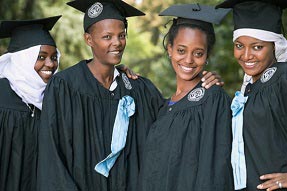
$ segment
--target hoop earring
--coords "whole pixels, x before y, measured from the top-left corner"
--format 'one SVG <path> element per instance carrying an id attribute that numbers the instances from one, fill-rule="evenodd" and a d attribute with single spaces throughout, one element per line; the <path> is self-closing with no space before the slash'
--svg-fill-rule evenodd
<path id="1" fill-rule="evenodd" d="M 208 65 L 209 62 L 207 61 L 206 60 L 205 65 Z"/>

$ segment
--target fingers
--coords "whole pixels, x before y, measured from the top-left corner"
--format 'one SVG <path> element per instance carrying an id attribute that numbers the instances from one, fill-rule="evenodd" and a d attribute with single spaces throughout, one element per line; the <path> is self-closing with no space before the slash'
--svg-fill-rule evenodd
<path id="1" fill-rule="evenodd" d="M 260 177 L 261 180 L 268 180 L 263 183 L 257 186 L 258 189 L 266 189 L 268 191 L 274 190 L 282 188 L 287 188 L 287 173 L 275 173 L 271 174 L 267 174 Z"/>
<path id="2" fill-rule="evenodd" d="M 138 79 L 139 74 L 136 73 L 129 69 L 126 71 L 129 73 L 128 77 L 134 79 Z"/>
<path id="3" fill-rule="evenodd" d="M 118 64 L 117 69 L 118 69 L 122 71 L 122 72 L 126 72 L 124 73 L 126 74 L 128 78 L 134 79 L 138 79 L 139 74 L 138 74 L 134 72 L 129 68 L 125 65 L 123 64 L 119 65 Z"/>
<path id="4" fill-rule="evenodd" d="M 203 76 L 201 80 L 203 82 L 202 85 L 203 87 L 207 89 L 214 85 L 224 86 L 224 82 L 222 80 L 220 74 L 219 76 L 216 72 L 212 72 L 204 71 L 202 72 Z"/>

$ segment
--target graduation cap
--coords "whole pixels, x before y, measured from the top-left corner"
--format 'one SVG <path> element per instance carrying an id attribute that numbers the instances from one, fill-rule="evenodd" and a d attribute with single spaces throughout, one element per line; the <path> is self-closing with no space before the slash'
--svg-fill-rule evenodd
<path id="1" fill-rule="evenodd" d="M 230 10 L 228 9 L 215 9 L 215 7 L 205 5 L 195 4 L 181 4 L 179 5 L 173 5 L 163 11 L 158 15 L 163 16 L 174 16 L 180 18 L 190 19 L 200 21 L 206 22 L 212 24 L 219 24 L 225 16 Z"/>
<path id="2" fill-rule="evenodd" d="M 49 32 L 61 16 L 57 16 L 40 19 L 30 20 L 5 20 L 1 22 L 0 27 L 0 39 L 7 38 L 11 38 L 8 48 L 8 52 L 14 52 L 22 50 L 33 46 L 40 45 L 47 45 L 56 46 L 54 39 L 51 36 Z"/>
<path id="3" fill-rule="evenodd" d="M 281 34 L 282 24 L 282 10 L 287 7 L 287 0 L 226 0 L 215 7 L 220 8 L 233 8 L 234 30 L 244 28 L 248 28 L 264 30 L 276 33 Z"/>
<path id="4" fill-rule="evenodd" d="M 106 19 L 115 19 L 123 21 L 127 28 L 127 24 L 126 17 L 138 16 L 142 16 L 146 14 L 144 13 L 130 5 L 121 0 L 75 0 L 73 1 L 67 3 L 67 4 L 72 7 L 84 13 L 85 13 L 84 18 L 84 29 L 87 33 L 87 29 L 93 24 L 99 21 Z"/>

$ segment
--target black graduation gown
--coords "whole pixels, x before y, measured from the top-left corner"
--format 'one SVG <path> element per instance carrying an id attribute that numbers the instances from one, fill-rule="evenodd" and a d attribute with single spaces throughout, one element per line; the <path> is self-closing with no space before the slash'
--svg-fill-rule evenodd
<path id="1" fill-rule="evenodd" d="M 149 128 L 152 123 L 156 119 L 159 108 L 163 103 L 163 99 L 160 93 L 154 85 L 148 80 L 141 77 L 137 80 L 131 80 L 121 73 L 120 77 L 117 77 L 118 86 L 115 90 L 111 92 L 103 87 L 94 77 L 87 66 L 87 61 L 81 61 L 80 63 L 53 76 L 46 88 L 43 104 L 42 119 L 42 126 L 39 134 L 38 187 L 39 191 L 116 191 L 135 190 L 136 182 L 138 174 L 143 145 Z M 135 113 L 130 119 L 126 145 L 112 169 L 108 178 L 101 175 L 94 170 L 95 165 L 111 153 L 111 140 L 115 116 L 119 99 L 126 95 L 129 95 L 134 98 L 136 107 Z"/>
<path id="2" fill-rule="evenodd" d="M 144 151 L 144 157 L 140 173 L 139 188 L 140 191 L 230 191 L 233 189 L 233 182 L 232 169 L 230 160 L 231 152 L 231 121 L 230 98 L 219 86 L 213 86 L 207 90 L 201 87 L 201 82 L 191 92 L 175 104 L 170 106 L 166 103 L 160 111 L 157 121 L 152 126 L 149 132 L 146 145 Z"/>
<path id="3" fill-rule="evenodd" d="M 271 77 L 272 69 L 276 68 L 276 71 L 272 77 L 267 81 L 262 83 L 261 79 L 257 80 L 254 84 L 250 84 L 247 86 L 245 91 L 248 98 L 244 111 L 243 120 L 243 134 L 244 140 L 247 171 L 247 191 L 255 191 L 258 184 L 263 183 L 259 178 L 262 174 L 273 173 L 287 172 L 287 63 L 277 63 L 270 67 L 271 69 L 269 73 L 264 75 L 266 80 Z"/>
<path id="4" fill-rule="evenodd" d="M 37 131 L 39 126 L 40 114 L 40 110 L 35 107 L 34 117 L 31 116 L 32 113 L 27 106 L 15 92 L 11 88 L 8 80 L 4 78 L 0 80 L 0 191 L 29 191 L 36 190 L 36 179 L 37 135 Z M 35 106 L 31 106 L 32 110 Z"/>

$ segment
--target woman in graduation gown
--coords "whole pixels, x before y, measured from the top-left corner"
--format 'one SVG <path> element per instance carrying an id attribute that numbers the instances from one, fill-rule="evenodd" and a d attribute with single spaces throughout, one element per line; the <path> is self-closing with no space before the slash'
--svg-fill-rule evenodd
<path id="1" fill-rule="evenodd" d="M 159 91 L 148 79 L 140 77 L 136 80 L 128 79 L 125 74 L 115 69 L 115 65 L 119 64 L 126 45 L 127 17 L 145 15 L 142 12 L 122 1 L 90 1 L 76 0 L 67 4 L 85 13 L 84 20 L 84 37 L 87 45 L 91 47 L 93 58 L 89 60 L 83 60 L 71 67 L 54 75 L 47 87 L 43 104 L 42 121 L 42 127 L 39 134 L 38 181 L 38 191 L 45 191 L 106 191 L 111 190 L 115 191 L 134 190 L 138 173 L 144 140 L 151 123 L 156 119 L 158 108 L 162 105 L 163 99 Z"/>
<path id="2" fill-rule="evenodd" d="M 160 15 L 177 17 L 173 21 L 168 33 L 167 32 L 165 47 L 169 56 L 171 64 L 176 74 L 177 87 L 176 91 L 160 110 L 156 122 L 152 125 L 148 135 L 144 150 L 143 161 L 141 168 L 138 186 L 140 191 L 184 191 L 188 190 L 203 191 L 229 191 L 233 189 L 233 183 L 232 170 L 230 161 L 231 145 L 231 125 L 230 98 L 220 86 L 213 86 L 208 89 L 201 87 L 200 74 L 207 62 L 208 57 L 215 42 L 215 35 L 212 23 L 218 24 L 228 11 L 220 9 L 216 10 L 214 7 L 197 4 L 184 4 L 182 5 L 174 5 L 163 11 Z"/>
<path id="3" fill-rule="evenodd" d="M 56 71 L 58 67 L 60 54 L 57 51 L 55 42 L 48 32 L 61 16 L 57 16 L 48 18 L 22 21 L 18 20 L 10 21 L 2 21 L 0 27 L 0 38 L 11 38 L 7 52 L 0 57 L 0 152 L 0 191 L 29 191 L 36 190 L 37 136 L 42 105 L 43 94 L 46 84 L 49 79 Z"/>
<path id="4" fill-rule="evenodd" d="M 251 191 L 263 189 L 264 190 L 287 190 L 287 98 L 287 41 L 281 33 L 282 22 L 281 18 L 282 14 L 282 9 L 287 7 L 287 1 L 283 0 L 275 1 L 268 0 L 264 1 L 241 1 L 229 0 L 218 5 L 218 7 L 227 8 L 233 7 L 234 30 L 233 34 L 234 48 L 234 56 L 244 71 L 248 75 L 245 79 L 247 86 L 242 88 L 242 92 L 237 91 L 231 107 L 233 112 L 233 135 L 232 160 L 236 190 L 244 190 Z"/>

